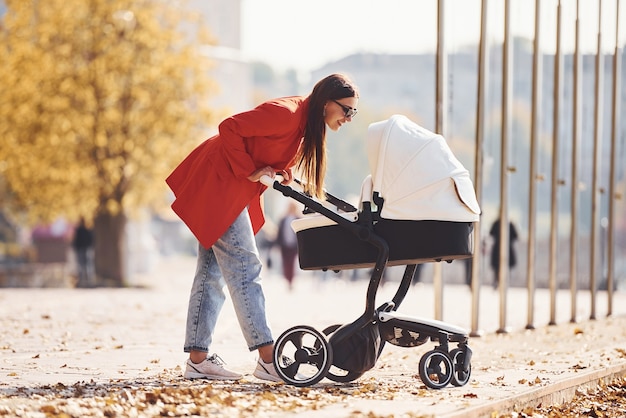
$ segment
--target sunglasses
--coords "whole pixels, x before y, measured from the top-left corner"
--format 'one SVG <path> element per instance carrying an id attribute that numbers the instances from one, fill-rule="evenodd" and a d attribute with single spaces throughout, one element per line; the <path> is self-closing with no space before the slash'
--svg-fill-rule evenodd
<path id="1" fill-rule="evenodd" d="M 357 114 L 358 110 L 355 108 L 350 107 L 345 105 L 341 103 L 336 100 L 332 99 L 335 103 L 339 105 L 342 109 L 346 118 L 350 118 L 355 116 Z"/>

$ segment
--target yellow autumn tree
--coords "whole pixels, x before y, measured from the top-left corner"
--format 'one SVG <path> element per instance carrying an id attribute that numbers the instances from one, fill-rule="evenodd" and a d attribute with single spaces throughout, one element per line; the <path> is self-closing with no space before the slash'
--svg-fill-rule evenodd
<path id="1" fill-rule="evenodd" d="M 96 276 L 101 280 L 118 285 L 125 283 L 123 240 L 126 223 L 130 210 L 164 201 L 167 195 L 164 180 L 168 173 L 202 137 L 202 132 L 211 121 L 212 112 L 205 105 L 213 87 L 207 75 L 210 63 L 198 53 L 199 46 L 209 41 L 192 16 L 183 15 L 181 3 L 164 0 L 7 0 L 7 10 L 0 24 L 0 175 L 9 191 L 1 198 L 4 207 L 26 215 L 31 222 L 47 222 L 61 215 L 73 220 L 83 216 L 93 221 L 96 238 L 95 257 Z"/>

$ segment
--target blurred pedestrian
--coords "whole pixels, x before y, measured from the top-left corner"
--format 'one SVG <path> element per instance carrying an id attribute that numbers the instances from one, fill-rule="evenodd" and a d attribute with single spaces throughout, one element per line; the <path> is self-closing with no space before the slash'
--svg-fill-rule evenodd
<path id="1" fill-rule="evenodd" d="M 494 274 L 494 288 L 497 288 L 500 282 L 499 274 L 500 260 L 500 219 L 496 219 L 492 225 L 489 234 L 492 238 L 493 243 L 492 243 L 490 264 Z M 517 262 L 516 256 L 515 243 L 518 238 L 518 233 L 513 223 L 509 221 L 509 255 L 508 260 L 509 268 L 515 267 Z"/>
<path id="2" fill-rule="evenodd" d="M 283 277 L 287 280 L 288 284 L 289 290 L 293 290 L 293 281 L 295 273 L 296 263 L 298 252 L 297 238 L 296 234 L 291 227 L 291 222 L 299 217 L 298 205 L 293 201 L 289 201 L 286 212 L 279 222 L 278 231 L 276 239 L 276 243 L 280 249 L 282 264 L 282 269 Z"/>
<path id="3" fill-rule="evenodd" d="M 193 281 L 188 308 L 184 350 L 189 353 L 184 373 L 185 378 L 239 380 L 243 375 L 225 369 L 223 361 L 216 354 L 208 355 L 218 317 L 225 301 L 224 284 L 228 288 L 240 327 L 250 351 L 258 350 L 259 358 L 253 376 L 263 380 L 282 381 L 273 364 L 274 340 L 266 317 L 265 300 L 260 277 L 262 266 L 254 236 L 265 223 L 260 197 L 266 188 L 259 181 L 262 176 L 274 178 L 277 172 L 282 173 L 284 185 L 292 182 L 292 168 L 299 168 L 304 182 L 304 192 L 322 199 L 326 162 L 326 129 L 339 130 L 343 124 L 350 122 L 357 112 L 358 94 L 356 86 L 344 75 L 332 74 L 317 82 L 309 96 L 294 96 L 270 100 L 251 110 L 228 117 L 219 124 L 219 133 L 198 146 L 166 179 L 176 198 L 171 206 L 199 240 L 197 270 Z"/>
<path id="4" fill-rule="evenodd" d="M 93 285 L 92 280 L 92 273 L 91 252 L 94 242 L 93 231 L 87 227 L 84 217 L 81 217 L 78 224 L 75 229 L 72 240 L 72 246 L 74 250 L 76 258 L 78 278 L 77 287 L 89 287 Z"/>
<path id="5" fill-rule="evenodd" d="M 261 260 L 264 260 L 265 266 L 268 270 L 273 268 L 272 252 L 276 239 L 276 226 L 270 219 L 266 219 L 266 222 L 261 230 L 259 230 L 255 236 L 256 245 L 259 251 L 259 256 Z"/>

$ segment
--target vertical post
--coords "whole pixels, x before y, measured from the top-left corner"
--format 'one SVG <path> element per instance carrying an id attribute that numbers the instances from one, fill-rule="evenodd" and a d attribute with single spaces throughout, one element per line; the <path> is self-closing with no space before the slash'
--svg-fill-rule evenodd
<path id="1" fill-rule="evenodd" d="M 551 197 L 551 220 L 549 261 L 550 267 L 549 285 L 550 295 L 550 314 L 549 325 L 555 325 L 556 323 L 557 261 L 558 221 L 558 188 L 560 184 L 559 178 L 559 154 L 560 118 L 561 92 L 561 81 L 563 72 L 562 39 L 561 33 L 562 19 L 562 11 L 561 0 L 558 0 L 557 11 L 557 27 L 554 79 L 553 133 L 552 160 Z"/>
<path id="2" fill-rule="evenodd" d="M 616 29 L 615 48 L 613 64 L 613 96 L 612 123 L 610 161 L 609 209 L 608 218 L 609 218 L 607 240 L 608 240 L 607 247 L 608 252 L 607 257 L 607 285 L 609 301 L 607 316 L 612 314 L 614 271 L 614 249 L 615 207 L 615 201 L 618 197 L 616 191 L 617 151 L 617 141 L 620 136 L 620 113 L 621 83 L 621 55 L 619 45 L 619 10 L 620 0 L 616 0 Z"/>
<path id="3" fill-rule="evenodd" d="M 581 65 L 580 42 L 580 19 L 579 8 L 580 0 L 576 0 L 575 41 L 575 46 L 573 68 L 573 102 L 572 121 L 573 125 L 571 167 L 571 180 L 570 189 L 571 193 L 570 232 L 570 285 L 571 307 L 570 322 L 576 322 L 577 273 L 578 226 L 578 207 L 579 185 L 578 174 L 579 154 L 582 120 L 581 94 L 582 84 L 581 80 L 582 76 Z"/>
<path id="4" fill-rule="evenodd" d="M 503 63 L 502 74 L 503 78 L 502 99 L 501 146 L 500 187 L 500 228 L 499 269 L 498 273 L 499 279 L 500 311 L 500 323 L 498 333 L 507 333 L 506 320 L 508 282 L 509 276 L 509 249 L 510 245 L 509 238 L 508 197 L 508 146 L 510 138 L 512 91 L 512 73 L 511 14 L 511 0 L 505 0 L 504 21 Z"/>
<path id="5" fill-rule="evenodd" d="M 438 22 L 437 27 L 438 31 L 437 38 L 436 83 L 436 132 L 445 137 L 446 132 L 446 88 L 447 58 L 445 48 L 445 18 L 445 0 L 438 0 Z M 443 288 L 442 267 L 441 263 L 434 263 L 434 271 L 433 284 L 435 295 L 435 319 L 439 320 L 443 320 Z"/>
<path id="6" fill-rule="evenodd" d="M 478 203 L 482 203 L 483 154 L 486 95 L 488 75 L 488 68 L 487 64 L 488 60 L 487 26 L 487 20 L 488 0 L 482 0 L 481 11 L 481 26 L 479 50 L 477 99 L 476 130 L 475 161 L 475 186 Z M 472 291 L 471 332 L 470 336 L 480 336 L 479 325 L 479 302 L 481 282 L 480 278 L 481 244 L 482 240 L 480 223 L 474 223 L 474 253 L 472 263 L 471 281 Z"/>
<path id="7" fill-rule="evenodd" d="M 598 227 L 600 222 L 599 215 L 599 196 L 600 158 L 602 146 L 602 138 L 603 108 L 602 110 L 603 98 L 602 90 L 603 84 L 603 72 L 604 72 L 601 36 L 602 20 L 602 0 L 598 0 L 598 18 L 597 49 L 595 63 L 595 96 L 594 119 L 592 189 L 591 204 L 592 208 L 591 215 L 590 258 L 590 275 L 589 283 L 591 299 L 591 319 L 595 319 L 596 314 L 597 264 L 597 252 L 599 241 L 598 236 Z"/>
<path id="8" fill-rule="evenodd" d="M 536 232 L 536 193 L 538 177 L 537 168 L 537 144 L 539 140 L 541 128 L 540 117 L 541 113 L 542 53 L 540 47 L 541 33 L 540 29 L 541 13 L 541 0 L 535 0 L 535 22 L 533 62 L 531 132 L 530 153 L 529 184 L 529 196 L 528 215 L 527 280 L 528 301 L 527 306 L 527 322 L 526 329 L 534 329 L 535 276 L 535 254 Z"/>

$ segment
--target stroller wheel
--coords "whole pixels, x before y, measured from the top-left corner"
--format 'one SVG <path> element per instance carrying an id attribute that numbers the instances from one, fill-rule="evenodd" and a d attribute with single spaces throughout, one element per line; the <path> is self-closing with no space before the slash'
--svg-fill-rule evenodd
<path id="1" fill-rule="evenodd" d="M 332 363 L 332 350 L 324 335 L 310 326 L 295 326 L 284 332 L 276 341 L 273 353 L 273 362 L 278 375 L 287 383 L 299 387 L 314 385 L 325 377 Z"/>
<path id="2" fill-rule="evenodd" d="M 450 352 L 450 356 L 452 360 L 453 368 L 453 375 L 451 380 L 451 384 L 455 386 L 463 386 L 468 383 L 471 375 L 471 364 L 467 364 L 467 371 L 464 370 L 464 358 L 465 354 L 463 350 L 459 348 L 455 348 Z"/>
<path id="3" fill-rule="evenodd" d="M 453 375 L 453 370 L 452 361 L 447 353 L 437 349 L 426 352 L 421 358 L 419 364 L 419 374 L 423 383 L 430 388 L 435 389 L 441 389 L 450 383 Z"/>
<path id="4" fill-rule="evenodd" d="M 332 365 L 326 375 L 327 378 L 335 382 L 344 383 L 354 381 L 364 374 L 363 373 L 350 371 L 345 370 L 333 365 Z M 342 325 L 336 324 L 328 327 L 323 330 L 323 333 L 328 336 L 338 329 Z"/>

